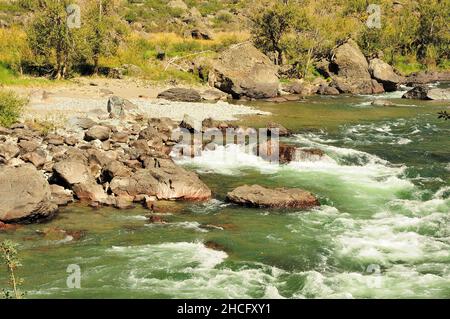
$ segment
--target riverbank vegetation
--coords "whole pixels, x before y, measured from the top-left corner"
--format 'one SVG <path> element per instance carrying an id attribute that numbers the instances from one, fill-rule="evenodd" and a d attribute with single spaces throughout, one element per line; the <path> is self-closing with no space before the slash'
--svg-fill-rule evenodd
<path id="1" fill-rule="evenodd" d="M 8 127 L 14 123 L 18 120 L 22 112 L 24 107 L 27 103 L 27 100 L 17 95 L 13 92 L 9 91 L 0 90 L 0 126 L 4 126 Z"/>
<path id="2" fill-rule="evenodd" d="M 68 78 L 79 75 L 110 75 L 112 69 L 128 65 L 136 66 L 131 73 L 128 68 L 124 75 L 131 75 L 154 81 L 176 81 L 193 83 L 202 81 L 185 66 L 199 55 L 212 55 L 234 44 L 251 40 L 276 63 L 282 66 L 282 77 L 306 78 L 319 76 L 314 65 L 330 53 L 332 48 L 351 37 L 356 40 L 367 56 L 380 56 L 404 75 L 421 70 L 450 69 L 449 52 L 450 34 L 447 22 L 450 16 L 450 0 L 411 1 L 395 2 L 386 0 L 380 1 L 380 27 L 367 27 L 367 22 L 376 12 L 368 11 L 368 2 L 364 0 L 340 1 L 310 0 L 208 1 L 188 0 L 184 1 L 150 0 L 80 1 L 81 15 L 81 28 L 68 28 L 66 6 L 74 1 L 36 0 L 2 0 L 0 6 L 0 42 L 0 83 L 8 85 L 22 84 L 23 75 L 41 76 L 55 79 Z"/>
<path id="3" fill-rule="evenodd" d="M 20 291 L 19 287 L 22 285 L 23 281 L 21 278 L 17 277 L 16 273 L 18 268 L 22 266 L 19 258 L 18 257 L 17 244 L 9 240 L 4 240 L 0 245 L 0 258 L 5 264 L 9 279 L 8 284 L 10 287 L 10 289 L 3 289 L 3 294 L 5 299 L 21 299 L 24 297 L 24 293 Z"/>

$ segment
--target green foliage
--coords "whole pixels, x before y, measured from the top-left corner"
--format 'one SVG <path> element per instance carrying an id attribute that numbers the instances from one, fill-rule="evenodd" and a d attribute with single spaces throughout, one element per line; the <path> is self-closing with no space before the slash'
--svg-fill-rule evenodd
<path id="1" fill-rule="evenodd" d="M 290 32 L 297 17 L 297 9 L 298 7 L 290 2 L 286 3 L 276 2 L 272 6 L 268 7 L 264 10 L 257 10 L 251 14 L 252 26 L 252 31 L 253 40 L 256 46 L 266 53 L 276 53 L 275 63 L 280 65 L 283 64 L 283 52 L 286 50 L 283 42 L 284 37 Z"/>
<path id="2" fill-rule="evenodd" d="M 394 8 L 390 2 L 382 2 L 382 9 L 383 14 L 381 19 L 382 29 L 377 29 L 363 28 L 358 40 L 364 52 L 368 55 L 382 51 L 387 58 L 388 62 L 395 63 L 395 59 L 397 55 L 408 56 L 415 56 L 420 63 L 430 67 L 434 67 L 449 58 L 450 44 L 450 34 L 448 24 L 450 17 L 450 0 L 428 0 L 426 1 L 414 1 L 406 2 L 398 8 Z"/>
<path id="3" fill-rule="evenodd" d="M 22 299 L 24 295 L 19 289 L 19 287 L 24 281 L 16 276 L 16 270 L 23 265 L 22 264 L 17 256 L 17 247 L 19 245 L 9 240 L 4 240 L 0 245 L 0 258 L 3 260 L 8 272 L 9 276 L 9 283 L 10 289 L 3 289 L 4 297 L 7 299 Z"/>
<path id="4" fill-rule="evenodd" d="M 84 50 L 80 48 L 78 49 L 84 53 L 83 58 L 94 65 L 94 72 L 97 73 L 99 65 L 99 60 L 101 56 L 112 56 L 116 53 L 121 42 L 127 33 L 127 29 L 120 19 L 116 12 L 117 8 L 116 4 L 112 1 L 100 0 L 101 1 L 89 2 L 83 16 L 83 27 L 81 32 L 85 40 Z"/>
<path id="5" fill-rule="evenodd" d="M 69 4 L 69 0 L 42 0 L 43 9 L 37 12 L 31 25 L 28 31 L 28 38 L 30 46 L 36 56 L 40 58 L 47 63 L 54 65 L 54 76 L 59 79 L 68 75 L 72 63 L 76 52 L 76 33 L 75 29 L 69 29 L 67 22 L 67 15 L 66 8 Z"/>
<path id="6" fill-rule="evenodd" d="M 14 93 L 10 91 L 0 91 L 0 125 L 8 127 L 14 123 L 18 120 L 24 107 L 27 103 L 27 100 L 18 96 Z"/>

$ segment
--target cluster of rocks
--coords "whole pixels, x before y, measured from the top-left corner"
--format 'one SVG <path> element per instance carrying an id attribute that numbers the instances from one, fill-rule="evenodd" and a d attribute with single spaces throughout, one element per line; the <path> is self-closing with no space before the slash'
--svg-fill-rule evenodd
<path id="1" fill-rule="evenodd" d="M 279 77 L 283 70 L 274 64 L 270 58 L 261 52 L 249 42 L 234 45 L 220 53 L 217 57 L 212 59 L 201 57 L 194 59 L 188 67 L 190 71 L 198 75 L 203 79 L 208 81 L 209 85 L 226 93 L 235 99 L 264 99 L 274 102 L 296 101 L 302 97 L 316 94 L 323 95 L 356 94 L 377 94 L 395 91 L 403 84 L 415 85 L 446 80 L 450 80 L 450 73 L 446 72 L 419 73 L 406 77 L 399 74 L 390 65 L 379 58 L 367 59 L 355 41 L 350 39 L 332 50 L 330 57 L 322 59 L 316 63 L 316 68 L 325 78 L 318 78 L 311 83 L 301 80 L 292 81 L 288 83 L 281 83 Z M 443 99 L 441 94 L 438 98 Z M 436 93 L 433 98 L 437 98 Z"/>
<path id="2" fill-rule="evenodd" d="M 111 97 L 107 106 L 108 114 L 95 120 L 85 117 L 72 118 L 65 129 L 60 129 L 55 132 L 44 133 L 24 124 L 16 124 L 8 128 L 0 128 L 0 222 L 9 223 L 27 223 L 52 217 L 57 212 L 58 207 L 77 201 L 84 202 L 94 207 L 103 205 L 112 206 L 122 209 L 130 208 L 139 203 L 152 210 L 158 200 L 177 200 L 200 201 L 211 199 L 211 190 L 195 173 L 177 165 L 169 155 L 180 140 L 172 132 L 180 127 L 195 133 L 191 120 L 187 115 L 182 122 L 176 122 L 168 118 L 154 118 L 146 119 L 138 113 L 132 103 L 118 97 Z M 285 196 L 278 198 L 279 204 L 270 204 L 269 207 L 310 207 L 310 204 L 300 204 L 303 194 L 288 191 L 274 190 L 266 190 L 266 193 L 273 191 L 272 199 L 281 192 Z M 294 146 L 283 145 L 280 146 L 282 163 L 301 159 L 307 156 L 322 156 L 321 152 L 310 150 L 301 150 Z M 239 128 L 228 123 L 207 119 L 202 122 L 202 131 L 213 128 L 221 130 L 233 127 L 245 133 L 247 128 Z M 290 135 L 290 131 L 276 123 L 268 123 L 268 129 L 277 128 L 282 136 Z M 244 204 L 237 195 L 228 197 L 233 202 Z M 255 149 L 255 154 L 263 153 L 261 149 Z M 248 194 L 254 194 L 254 189 L 250 189 Z"/>
<path id="3" fill-rule="evenodd" d="M 127 105 L 121 98 L 111 98 L 108 106 L 110 119 L 98 123 L 88 118 L 72 119 L 70 128 L 53 133 L 44 134 L 22 124 L 0 129 L 0 222 L 30 221 L 52 216 L 60 205 L 65 205 L 76 200 L 94 205 L 110 205 L 120 208 L 130 207 L 137 201 L 149 206 L 156 200 L 205 200 L 211 198 L 211 191 L 200 179 L 197 175 L 175 164 L 168 154 L 175 143 L 171 138 L 173 129 L 179 124 L 167 118 L 136 121 L 124 120 L 131 115 L 118 105 Z M 123 119 L 114 119 L 120 115 Z"/>

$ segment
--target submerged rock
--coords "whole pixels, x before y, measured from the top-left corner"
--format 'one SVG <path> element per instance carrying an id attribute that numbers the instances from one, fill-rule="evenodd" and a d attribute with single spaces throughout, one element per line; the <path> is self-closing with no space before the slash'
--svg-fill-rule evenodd
<path id="1" fill-rule="evenodd" d="M 29 164 L 18 167 L 0 167 L 0 221 L 5 222 L 31 222 L 40 219 L 50 217 L 57 212 L 57 206 L 51 200 L 51 192 L 49 184 L 45 178 L 34 166 Z"/>
<path id="2" fill-rule="evenodd" d="M 256 185 L 249 186 L 245 185 L 237 188 L 227 194 L 227 199 L 232 202 L 241 205 L 255 207 L 282 208 L 297 208 L 304 209 L 319 206 L 320 204 L 317 198 L 309 192 L 296 188 L 281 188 L 271 189 Z"/>

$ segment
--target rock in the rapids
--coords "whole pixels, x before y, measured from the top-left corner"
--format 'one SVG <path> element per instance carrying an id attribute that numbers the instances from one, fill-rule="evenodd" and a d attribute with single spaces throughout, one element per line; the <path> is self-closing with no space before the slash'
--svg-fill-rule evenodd
<path id="1" fill-rule="evenodd" d="M 424 86 L 420 85 L 422 86 L 417 86 L 412 89 L 404 94 L 401 98 L 409 99 L 432 100 L 450 100 L 450 89 L 445 89 L 431 88 L 427 86 Z"/>
<path id="2" fill-rule="evenodd" d="M 322 150 L 315 148 L 301 148 L 294 145 L 272 142 L 274 141 L 270 140 L 269 141 L 259 144 L 257 150 L 260 157 L 266 160 L 270 160 L 272 162 L 277 161 L 282 164 L 289 163 L 293 161 L 317 161 L 323 158 L 325 154 Z"/>
<path id="3" fill-rule="evenodd" d="M 227 194 L 227 199 L 232 202 L 240 205 L 254 207 L 283 208 L 294 208 L 305 209 L 321 205 L 318 200 L 312 193 L 296 188 L 280 188 L 272 189 L 263 187 L 259 185 L 245 185 L 237 188 Z"/>
<path id="4" fill-rule="evenodd" d="M 51 200 L 51 192 L 49 184 L 45 178 L 34 166 L 28 164 L 20 167 L 0 167 L 0 221 L 5 222 L 31 222 L 39 219 L 51 217 L 57 210 L 57 205 L 53 204 Z"/>
<path id="5" fill-rule="evenodd" d="M 278 132 L 279 133 L 274 135 L 283 136 L 281 137 L 289 136 L 292 134 L 291 131 L 290 131 L 282 125 L 278 123 L 273 122 L 269 122 L 267 125 L 267 129 L 270 131 Z"/>
<path id="6" fill-rule="evenodd" d="M 211 196 L 211 191 L 199 178 L 196 174 L 176 165 L 171 159 L 164 159 L 154 158 L 151 165 L 144 169 L 138 169 L 131 177 L 115 177 L 110 184 L 110 188 L 113 193 L 118 196 L 134 196 L 142 195 L 155 196 L 161 200 L 208 200 Z"/>

